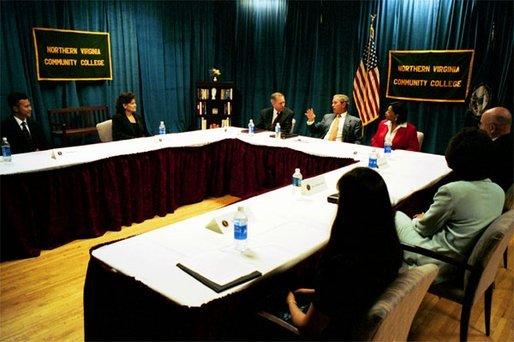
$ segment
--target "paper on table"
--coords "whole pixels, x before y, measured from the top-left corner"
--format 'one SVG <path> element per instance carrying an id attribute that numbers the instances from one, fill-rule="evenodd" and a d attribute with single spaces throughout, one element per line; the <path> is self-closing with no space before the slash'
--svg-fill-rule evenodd
<path id="1" fill-rule="evenodd" d="M 183 265 L 202 276 L 219 285 L 224 285 L 249 274 L 256 271 L 255 266 L 243 263 L 232 255 L 231 254 L 218 251 L 213 251 L 208 253 L 198 256 L 185 259 L 180 262 Z"/>

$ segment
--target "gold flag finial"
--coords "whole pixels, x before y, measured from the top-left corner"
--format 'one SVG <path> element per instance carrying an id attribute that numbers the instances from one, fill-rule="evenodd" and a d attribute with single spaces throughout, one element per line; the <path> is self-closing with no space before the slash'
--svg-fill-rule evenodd
<path id="1" fill-rule="evenodd" d="M 371 14 L 370 17 L 371 17 L 370 30 L 370 38 L 374 38 L 374 27 L 373 29 L 374 22 L 375 17 L 376 19 L 376 14 Z"/>

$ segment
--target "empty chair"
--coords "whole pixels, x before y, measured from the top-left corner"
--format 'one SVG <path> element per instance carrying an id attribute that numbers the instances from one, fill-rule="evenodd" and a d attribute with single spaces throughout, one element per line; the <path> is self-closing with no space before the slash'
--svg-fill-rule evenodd
<path id="1" fill-rule="evenodd" d="M 109 113 L 107 105 L 100 105 L 98 106 L 88 106 L 51 109 L 48 110 L 49 125 L 50 125 L 53 144 L 56 146 L 55 138 L 59 138 L 62 146 L 67 146 L 71 143 L 70 138 L 78 137 L 82 137 L 82 144 L 85 144 L 85 137 L 97 134 L 96 124 L 109 118 Z"/>
<path id="2" fill-rule="evenodd" d="M 484 294 L 485 328 L 486 336 L 490 335 L 490 318 L 494 281 L 503 255 L 514 233 L 514 210 L 508 210 L 488 226 L 473 248 L 467 260 L 459 260 L 416 246 L 402 244 L 404 249 L 413 252 L 422 254 L 445 262 L 457 267 L 460 276 L 456 279 L 430 286 L 429 292 L 453 301 L 462 304 L 460 324 L 460 341 L 466 341 L 467 337 L 470 315 L 473 306 Z"/>
<path id="3" fill-rule="evenodd" d="M 417 131 L 417 137 L 419 145 L 420 150 L 421 150 L 423 141 L 424 139 L 424 133 L 419 131 Z"/>
<path id="4" fill-rule="evenodd" d="M 295 118 L 292 118 L 292 122 L 290 132 L 288 133 L 293 134 L 294 132 L 294 130 L 296 122 Z"/>
<path id="5" fill-rule="evenodd" d="M 406 340 L 414 317 L 430 285 L 435 278 L 438 272 L 437 266 L 432 264 L 429 264 L 411 269 L 401 273 L 378 299 L 369 311 L 366 320 L 361 327 L 358 334 L 355 339 L 360 340 L 387 341 Z M 289 332 L 293 336 L 295 335 L 300 336 L 300 332 L 297 328 L 274 315 L 266 311 L 262 311 L 257 314 L 281 329 Z"/>
<path id="6" fill-rule="evenodd" d="M 112 119 L 98 123 L 96 126 L 97 131 L 101 142 L 109 142 L 113 140 L 112 133 Z"/>

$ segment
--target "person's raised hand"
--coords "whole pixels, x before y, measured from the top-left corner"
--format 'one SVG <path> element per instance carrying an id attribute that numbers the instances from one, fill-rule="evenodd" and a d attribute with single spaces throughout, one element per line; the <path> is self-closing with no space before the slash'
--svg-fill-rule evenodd
<path id="1" fill-rule="evenodd" d="M 314 121 L 316 115 L 315 114 L 313 108 L 309 108 L 309 110 L 308 108 L 305 114 L 309 122 Z"/>

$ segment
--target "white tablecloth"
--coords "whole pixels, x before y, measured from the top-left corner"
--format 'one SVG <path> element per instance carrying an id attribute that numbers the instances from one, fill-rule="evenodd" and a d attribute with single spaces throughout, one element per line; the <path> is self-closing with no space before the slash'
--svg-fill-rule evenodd
<path id="1" fill-rule="evenodd" d="M 253 135 L 241 133 L 242 128 L 233 127 L 223 128 L 177 133 L 121 141 L 55 149 L 12 155 L 12 162 L 0 162 L 0 175 L 42 171 L 66 167 L 95 161 L 112 157 L 146 152 L 166 148 L 194 146 L 201 146 L 227 139 L 237 139 L 251 144 L 275 147 L 285 147 L 317 156 L 360 159 L 367 159 L 371 147 L 337 142 L 330 142 L 319 139 L 301 136 L 288 139 L 274 139 L 269 137 L 273 132 L 263 132 Z"/>
<path id="2" fill-rule="evenodd" d="M 210 253 L 214 255 L 225 254 L 236 260 L 250 265 L 265 276 L 289 268 L 322 247 L 327 242 L 337 206 L 327 202 L 326 196 L 336 192 L 336 181 L 346 172 L 357 166 L 366 166 L 370 147 L 323 141 L 318 139 L 304 138 L 277 141 L 268 137 L 269 133 L 261 133 L 254 136 L 242 135 L 232 129 L 222 134 L 254 144 L 263 144 L 271 146 L 284 146 L 312 154 L 337 157 L 353 157 L 361 162 L 324 174 L 327 186 L 326 190 L 314 195 L 297 199 L 293 198 L 291 186 L 287 186 L 212 212 L 207 213 L 131 238 L 95 249 L 93 256 L 115 269 L 142 282 L 151 289 L 182 305 L 196 307 L 250 286 L 256 279 L 218 294 L 178 268 L 176 264 L 193 257 L 198 257 Z M 378 172 L 385 178 L 393 205 L 415 192 L 433 184 L 450 172 L 443 156 L 395 150 L 387 165 L 381 167 Z M 234 250 L 232 230 L 221 235 L 205 228 L 212 218 L 229 213 L 235 213 L 237 205 L 250 209 L 249 230 L 249 253 L 242 254 Z M 205 132 L 206 135 L 222 132 Z"/>

